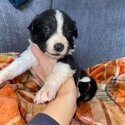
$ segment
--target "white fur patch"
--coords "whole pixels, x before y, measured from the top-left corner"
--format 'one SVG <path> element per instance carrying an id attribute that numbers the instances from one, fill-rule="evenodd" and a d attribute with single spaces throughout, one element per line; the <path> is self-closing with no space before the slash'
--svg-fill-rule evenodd
<path id="1" fill-rule="evenodd" d="M 49 82 L 52 87 L 54 85 L 55 86 L 54 84 L 51 84 L 56 82 L 57 86 L 56 84 L 56 86 L 58 89 L 59 87 L 57 87 L 58 84 L 60 87 L 60 84 L 61 84 L 65 81 L 66 81 L 70 74 L 71 75 L 73 73 L 69 65 L 61 62 L 57 62 L 59 63 L 56 63 L 51 74 L 49 76 L 46 81 L 48 84 Z"/>
<path id="2" fill-rule="evenodd" d="M 92 80 L 88 77 L 86 76 L 84 77 L 78 81 L 82 82 L 90 82 Z"/>
<path id="3" fill-rule="evenodd" d="M 64 21 L 62 14 L 59 10 L 56 10 L 56 15 L 55 16 L 57 23 L 57 32 L 58 34 L 62 34 L 63 23 Z"/>

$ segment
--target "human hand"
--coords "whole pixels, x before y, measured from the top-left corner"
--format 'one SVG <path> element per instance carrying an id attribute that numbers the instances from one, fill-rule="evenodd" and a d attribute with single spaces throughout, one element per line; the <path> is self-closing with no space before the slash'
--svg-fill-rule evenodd
<path id="1" fill-rule="evenodd" d="M 32 48 L 33 55 L 34 53 L 36 60 L 37 58 L 38 63 L 37 65 L 32 67 L 32 72 L 37 78 L 38 76 L 38 81 L 40 78 L 40 80 L 39 84 L 44 83 L 43 87 L 37 92 L 35 97 L 34 102 L 38 103 L 42 103 L 52 100 L 54 97 L 55 99 L 55 96 L 57 92 L 57 90 L 51 86 L 54 84 L 52 83 L 49 85 L 47 85 L 47 79 L 49 75 L 50 75 L 54 65 L 56 62 L 56 60 L 55 60 L 50 57 L 49 57 L 42 52 L 37 46 L 38 45 L 33 44 L 31 50 Z"/>
<path id="2" fill-rule="evenodd" d="M 51 72 L 55 63 L 56 63 L 56 60 L 53 59 L 45 55 L 37 46 L 33 44 L 32 49 L 32 51 L 36 58 L 38 62 L 38 65 L 34 66 L 33 69 L 35 72 L 39 77 L 40 78 L 41 78 L 43 82 L 46 82 L 46 79 Z M 37 93 L 34 101 L 38 103 L 43 103 L 47 101 L 49 101 L 54 98 L 55 98 L 55 96 L 57 91 L 55 88 L 53 91 L 53 87 L 49 86 L 45 86 L 47 85 L 45 83 L 44 85 Z M 76 93 L 74 91 L 76 90 L 74 89 L 73 89 L 70 90 L 71 87 L 72 89 L 71 85 L 72 82 L 74 85 L 72 86 L 75 86 L 75 84 L 73 78 L 71 79 L 73 80 L 68 80 L 68 84 L 69 84 L 66 90 L 66 87 L 65 90 L 63 92 L 67 91 L 72 93 Z M 61 93 L 61 90 L 63 89 L 60 89 L 59 93 Z M 65 84 L 67 83 L 66 81 Z"/>

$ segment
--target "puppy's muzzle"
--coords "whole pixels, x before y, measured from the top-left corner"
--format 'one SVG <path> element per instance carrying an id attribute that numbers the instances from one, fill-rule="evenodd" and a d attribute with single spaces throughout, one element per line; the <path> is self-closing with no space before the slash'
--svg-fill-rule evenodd
<path id="1" fill-rule="evenodd" d="M 56 43 L 54 46 L 55 51 L 60 52 L 62 52 L 64 49 L 64 45 L 61 43 Z"/>

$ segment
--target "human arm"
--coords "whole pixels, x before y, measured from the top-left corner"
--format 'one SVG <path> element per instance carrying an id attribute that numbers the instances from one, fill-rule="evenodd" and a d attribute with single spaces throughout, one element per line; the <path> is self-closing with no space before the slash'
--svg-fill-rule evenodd
<path id="1" fill-rule="evenodd" d="M 71 77 L 65 81 L 65 82 L 61 87 L 58 92 L 56 98 L 48 103 L 46 107 L 43 111 L 42 113 L 49 115 L 50 117 L 54 119 L 61 125 L 69 125 L 70 122 L 75 112 L 76 106 L 76 102 L 77 94 L 76 87 L 74 81 L 72 77 Z M 36 67 L 35 68 L 36 73 L 38 70 L 39 74 L 40 74 L 44 76 L 45 77 L 47 77 L 47 73 L 48 74 L 50 73 L 52 69 L 52 65 L 54 61 L 51 59 L 50 59 L 41 53 L 39 49 L 34 46 L 33 46 L 32 50 L 34 54 L 38 60 L 40 68 Z M 46 72 L 45 68 L 46 66 L 47 70 Z M 42 59 L 42 63 L 41 61 Z M 41 70 L 42 69 L 44 70 Z"/>

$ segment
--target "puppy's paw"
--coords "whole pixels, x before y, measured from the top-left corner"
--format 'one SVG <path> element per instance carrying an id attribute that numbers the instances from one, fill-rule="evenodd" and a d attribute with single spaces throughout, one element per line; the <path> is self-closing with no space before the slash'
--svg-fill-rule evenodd
<path id="1" fill-rule="evenodd" d="M 52 88 L 51 89 L 51 85 L 50 87 L 48 86 L 43 86 L 37 93 L 35 97 L 34 102 L 38 103 L 36 104 L 43 103 L 50 101 L 55 98 L 56 92 L 57 91 Z"/>

